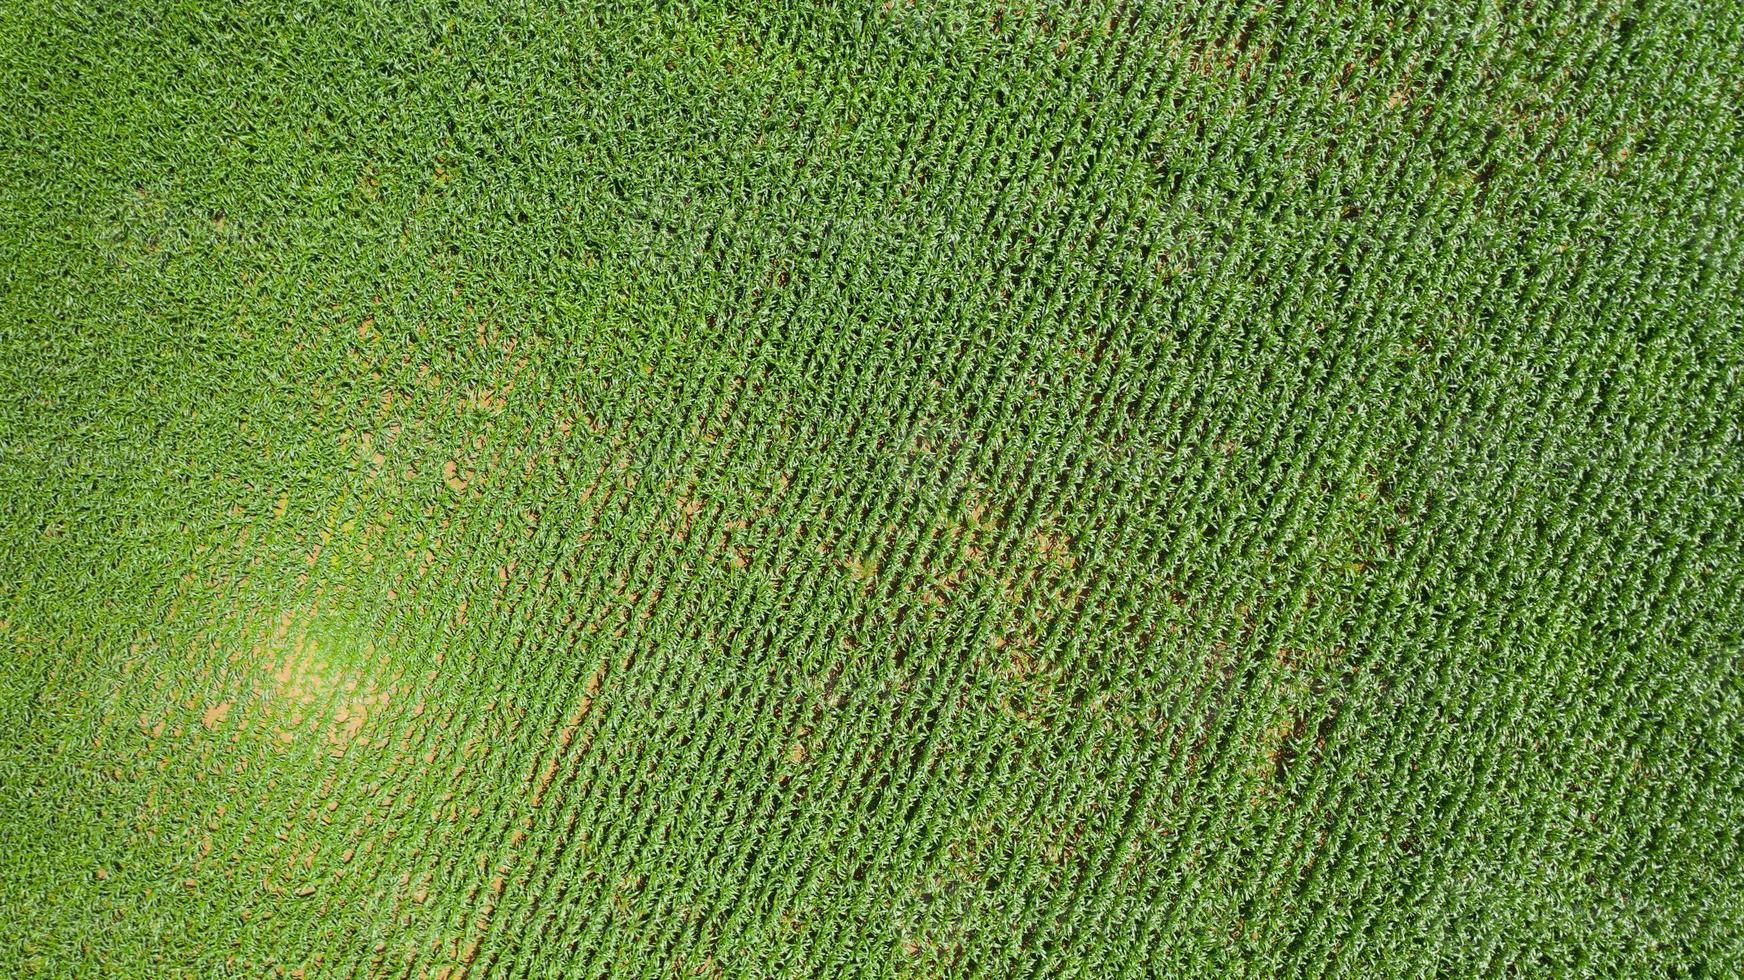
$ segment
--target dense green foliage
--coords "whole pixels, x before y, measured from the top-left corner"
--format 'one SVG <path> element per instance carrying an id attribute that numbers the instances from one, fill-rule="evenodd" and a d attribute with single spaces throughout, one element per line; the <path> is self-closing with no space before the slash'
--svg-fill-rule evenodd
<path id="1" fill-rule="evenodd" d="M 1737 975 L 1744 967 L 1744 693 L 1741 214 L 1744 203 L 1744 12 L 1727 3 L 1466 6 L 888 3 L 833 5 L 232 4 L 21 0 L 0 19 L 0 975 L 989 976 Z"/>

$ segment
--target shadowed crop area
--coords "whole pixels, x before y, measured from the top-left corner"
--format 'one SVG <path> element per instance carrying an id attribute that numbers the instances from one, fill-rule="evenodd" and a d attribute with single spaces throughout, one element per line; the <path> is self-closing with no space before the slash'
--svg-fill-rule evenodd
<path id="1" fill-rule="evenodd" d="M 1744 10 L 1733 3 L 1422 4 L 1037 3 L 237 3 L 20 0 L 0 7 L 0 977 L 1713 977 L 1744 974 L 1744 113 Z"/>

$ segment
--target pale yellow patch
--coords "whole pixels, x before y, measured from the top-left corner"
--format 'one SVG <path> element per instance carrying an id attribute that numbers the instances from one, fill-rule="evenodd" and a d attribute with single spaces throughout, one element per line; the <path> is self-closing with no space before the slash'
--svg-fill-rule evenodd
<path id="1" fill-rule="evenodd" d="M 228 716 L 232 708 L 232 701 L 223 701 L 206 709 L 202 717 L 202 722 L 207 729 L 214 730 L 221 725 Z"/>
<path id="2" fill-rule="evenodd" d="M 263 724 L 279 729 L 279 740 L 289 743 L 304 731 L 325 739 L 336 754 L 366 735 L 373 719 L 378 718 L 398 692 L 393 684 L 379 682 L 368 670 L 379 663 L 372 642 L 352 636 L 342 641 L 323 636 L 317 628 L 317 610 L 312 606 L 282 612 L 273 622 L 269 632 L 232 660 L 241 664 L 254 697 L 250 709 L 263 713 Z M 206 710 L 205 720 L 209 729 L 222 722 L 231 710 L 230 701 Z"/>

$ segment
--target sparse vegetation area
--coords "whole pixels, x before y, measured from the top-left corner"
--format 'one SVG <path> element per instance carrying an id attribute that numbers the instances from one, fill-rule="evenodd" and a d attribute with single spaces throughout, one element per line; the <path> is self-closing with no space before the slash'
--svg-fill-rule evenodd
<path id="1" fill-rule="evenodd" d="M 22 3 L 0 13 L 0 833 L 0 976 L 985 976 L 1726 976 L 1744 973 L 1741 454 L 1744 18 L 1732 3 L 1527 5 L 928 4 Z"/>

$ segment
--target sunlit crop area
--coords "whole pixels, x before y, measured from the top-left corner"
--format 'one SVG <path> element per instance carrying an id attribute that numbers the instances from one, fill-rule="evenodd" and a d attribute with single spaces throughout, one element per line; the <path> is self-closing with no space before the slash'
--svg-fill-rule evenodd
<path id="1" fill-rule="evenodd" d="M 0 6 L 0 977 L 1006 977 L 1735 976 L 1744 973 L 1744 659 L 1744 242 L 1744 12 L 1727 3 L 1497 5 L 1066 3 L 677 4 L 20 2 Z"/>

